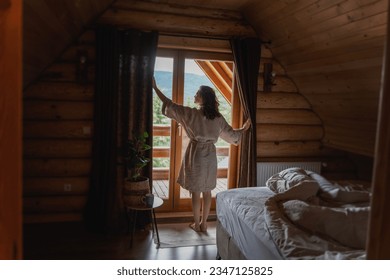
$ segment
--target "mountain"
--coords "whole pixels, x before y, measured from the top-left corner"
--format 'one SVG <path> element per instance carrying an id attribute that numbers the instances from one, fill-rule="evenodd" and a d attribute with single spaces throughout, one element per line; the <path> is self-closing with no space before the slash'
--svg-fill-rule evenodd
<path id="1" fill-rule="evenodd" d="M 201 85 L 207 85 L 216 90 L 216 94 L 220 104 L 219 109 L 222 114 L 229 123 L 231 122 L 231 107 L 226 100 L 205 75 L 199 75 L 191 73 L 185 73 L 184 94 L 184 104 L 188 106 L 194 106 L 194 96 L 198 90 Z M 154 75 L 158 86 L 163 92 L 167 97 L 172 98 L 172 72 L 164 71 L 155 71 Z"/>
<path id="2" fill-rule="evenodd" d="M 199 75 L 191 73 L 185 73 L 184 94 L 184 100 L 187 100 L 189 98 L 192 100 L 195 94 L 198 90 L 201 85 L 206 85 L 211 87 L 215 89 L 214 85 L 210 81 L 206 76 Z M 155 71 L 154 75 L 158 86 L 169 98 L 171 98 L 172 88 L 172 72 L 164 71 Z"/>

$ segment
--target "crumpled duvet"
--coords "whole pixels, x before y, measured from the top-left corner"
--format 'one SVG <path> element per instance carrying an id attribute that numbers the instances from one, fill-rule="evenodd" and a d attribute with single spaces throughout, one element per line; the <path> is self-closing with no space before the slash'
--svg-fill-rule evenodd
<path id="1" fill-rule="evenodd" d="M 266 226 L 281 254 L 285 259 L 365 259 L 365 244 L 369 211 L 369 202 L 370 192 L 369 187 L 354 183 L 333 184 L 320 175 L 313 172 L 303 170 L 299 168 L 289 168 L 271 177 L 266 184 L 276 194 L 267 199 L 264 212 Z"/>

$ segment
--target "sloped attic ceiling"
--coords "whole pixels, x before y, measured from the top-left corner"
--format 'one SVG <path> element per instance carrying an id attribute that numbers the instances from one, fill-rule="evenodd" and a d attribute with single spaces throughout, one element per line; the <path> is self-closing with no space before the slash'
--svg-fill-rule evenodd
<path id="1" fill-rule="evenodd" d="M 30 84 L 42 71 L 46 67 L 56 59 L 66 47 L 78 37 L 85 28 L 86 28 L 113 3 L 119 1 L 113 0 L 33 0 L 23 0 L 23 36 L 24 50 L 23 54 L 24 58 L 24 86 Z M 242 0 L 188 0 L 184 1 L 180 0 L 146 0 L 142 1 L 134 0 L 120 0 L 127 3 L 138 2 L 167 3 L 174 5 L 181 5 L 211 7 L 239 11 L 243 7 L 245 3 L 257 2 L 253 0 L 246 1 Z"/>
<path id="2" fill-rule="evenodd" d="M 75 40 L 88 25 L 114 1 L 112 0 L 32 0 L 23 0 L 23 42 L 24 46 L 23 51 L 23 78 L 25 86 L 34 80 L 42 71 L 46 67 L 55 60 L 68 45 Z"/>
<path id="3" fill-rule="evenodd" d="M 294 0 L 263 0 L 259 1 L 243 0 L 215 0 L 211 1 L 193 0 L 189 1 L 192 5 L 209 6 L 235 10 L 239 10 L 256 31 L 261 39 L 272 42 L 270 48 L 274 56 L 286 70 L 287 74 L 293 79 L 299 90 L 307 99 L 324 123 L 325 135 L 323 140 L 325 145 L 364 155 L 372 156 L 374 152 L 378 103 L 379 97 L 384 44 L 387 25 L 388 0 L 308 0 L 304 1 Z M 166 0 L 170 3 L 180 3 L 180 0 Z"/>
<path id="4" fill-rule="evenodd" d="M 364 155 L 372 156 L 374 149 L 377 113 L 383 51 L 386 30 L 387 8 L 387 0 L 220 0 L 144 0 L 153 3 L 168 3 L 173 6 L 183 5 L 239 11 L 254 28 L 261 39 L 271 41 L 270 48 L 273 54 L 296 84 L 301 94 L 305 96 L 323 121 L 325 131 L 324 144 L 329 146 Z M 24 76 L 25 85 L 34 80 L 41 71 L 53 61 L 81 32 L 89 23 L 106 9 L 114 0 L 65 0 L 60 2 L 53 0 L 25 1 L 24 18 Z M 117 0 L 129 3 L 143 1 Z"/>
<path id="5" fill-rule="evenodd" d="M 245 8 L 244 14 L 260 36 L 272 41 L 271 49 L 274 55 L 286 69 L 288 75 L 294 80 L 301 94 L 305 96 L 311 104 L 314 110 L 324 122 L 325 133 L 324 144 L 330 146 L 365 155 L 373 155 L 374 151 L 378 103 L 380 88 L 384 46 L 387 24 L 387 0 L 368 0 L 350 1 L 330 0 L 328 1 L 257 1 Z"/>

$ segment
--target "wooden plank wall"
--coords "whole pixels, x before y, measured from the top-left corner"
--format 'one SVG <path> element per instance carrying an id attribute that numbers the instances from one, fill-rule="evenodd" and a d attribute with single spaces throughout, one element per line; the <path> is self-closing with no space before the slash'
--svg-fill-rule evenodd
<path id="1" fill-rule="evenodd" d="M 388 110 L 390 103 L 390 82 L 389 78 L 390 60 L 390 28 L 387 32 L 384 60 L 384 66 L 382 76 L 382 82 L 379 107 L 377 139 L 375 151 L 375 164 L 373 180 L 373 186 L 371 208 L 369 222 L 369 231 L 367 243 L 367 259 L 373 259 L 390 260 L 390 218 L 388 214 L 390 210 L 390 206 L 388 202 L 390 198 L 390 191 L 388 184 L 390 177 L 389 168 L 390 170 L 390 115 Z M 390 17 L 387 20 L 389 27 L 390 21 Z"/>
<path id="2" fill-rule="evenodd" d="M 91 145 L 93 107 L 94 61 L 95 53 L 93 31 L 88 31 L 64 52 L 61 57 L 46 69 L 35 83 L 26 89 L 24 97 L 24 206 L 25 222 L 45 222 L 75 220 L 81 220 L 88 192 L 91 163 Z M 346 153 L 323 147 L 322 141 L 323 127 L 321 120 L 313 111 L 311 105 L 299 91 L 290 77 L 265 45 L 262 50 L 261 67 L 259 72 L 257 124 L 258 136 L 257 134 L 258 161 L 305 161 L 312 160 L 324 162 L 324 174 L 336 178 L 356 178 L 356 168 L 348 159 Z M 229 48 L 229 41 L 191 38 L 161 36 L 160 46 L 166 47 L 173 46 L 199 50 L 216 49 L 225 53 Z M 276 77 L 272 92 L 263 92 L 263 64 L 272 62 Z M 87 53 L 88 75 L 88 82 L 79 79 L 77 67 L 80 61 L 78 57 L 80 53 Z M 216 37 L 227 36 L 232 34 L 221 33 Z M 102 16 L 107 22 L 107 17 Z"/>
<path id="3" fill-rule="evenodd" d="M 94 43 L 94 32 L 85 32 L 73 45 L 68 48 L 56 62 L 48 67 L 41 75 L 37 81 L 26 89 L 24 95 L 24 120 L 23 127 L 24 141 L 23 145 L 24 155 L 24 212 L 25 222 L 36 222 L 81 220 L 88 193 L 91 162 L 91 154 L 93 122 L 94 63 L 95 54 Z M 81 53 L 87 57 L 87 80 L 80 80 L 78 74 L 79 54 Z"/>
<path id="4" fill-rule="evenodd" d="M 26 89 L 24 101 L 24 127 L 24 212 L 25 222 L 43 222 L 77 220 L 81 220 L 87 197 L 91 164 L 91 144 L 93 107 L 92 100 L 93 96 L 94 68 L 93 62 L 95 54 L 93 32 L 86 32 L 40 75 L 38 80 Z M 191 35 L 198 34 L 225 38 L 234 35 L 255 35 L 254 30 L 245 22 L 240 13 L 231 11 L 210 9 L 190 8 L 178 5 L 169 5 L 152 3 L 116 1 L 115 5 L 102 15 L 97 24 L 111 24 L 123 27 L 154 29 L 166 32 L 187 32 Z M 88 57 L 88 84 L 81 83 L 77 74 L 78 56 L 79 52 L 86 52 Z M 195 42 L 191 39 L 177 42 L 177 38 L 167 42 L 162 35 L 162 45 L 171 44 L 198 44 L 197 49 L 204 49 L 205 42 L 213 48 L 219 49 L 220 42 L 204 39 L 201 44 Z M 49 20 L 50 15 L 44 13 L 49 10 L 43 3 L 29 6 L 29 16 Z M 26 53 L 33 52 L 35 47 L 26 46 Z M 137 16 L 141 16 L 142 20 L 130 21 Z M 203 21 L 199 20 L 198 14 L 203 14 Z M 40 51 L 38 56 L 44 58 L 45 54 Z M 161 13 L 162 18 L 156 16 L 163 10 L 167 13 Z M 139 24 L 152 24 L 152 26 L 139 26 Z M 39 15 L 31 13 L 35 8 Z M 99 1 L 98 5 L 103 5 L 103 1 Z M 184 24 L 177 24 L 177 19 Z M 203 28 L 198 28 L 201 21 Z M 214 32 L 209 35 L 209 29 Z M 26 62 L 28 68 L 30 62 Z"/>
<path id="5" fill-rule="evenodd" d="M 293 80 L 287 74 L 284 68 L 273 55 L 270 49 L 266 45 L 262 47 L 260 70 L 258 80 L 257 113 L 256 119 L 257 123 L 257 158 L 258 162 L 287 161 L 285 162 L 304 161 L 319 161 L 323 162 L 322 171 L 324 176 L 330 179 L 354 179 L 358 177 L 358 170 L 348 153 L 324 146 L 323 142 L 324 132 L 323 124 L 320 118 L 313 110 L 312 106 L 308 101 L 299 91 Z M 264 63 L 272 63 L 275 76 L 274 83 L 270 91 L 264 89 Z"/>
<path id="6" fill-rule="evenodd" d="M 119 26 L 125 28 L 133 28 L 143 30 L 157 30 L 164 33 L 187 35 L 207 36 L 216 38 L 221 37 L 225 38 L 228 36 L 255 36 L 256 34 L 254 30 L 243 17 L 241 13 L 237 11 L 222 9 L 203 8 L 181 3 L 172 5 L 164 3 L 155 3 L 136 1 L 116 0 L 104 14 L 99 18 L 98 22 L 102 24 L 107 24 Z"/>
<path id="7" fill-rule="evenodd" d="M 25 222 L 40 222 L 81 220 L 88 193 L 91 162 L 91 154 L 93 122 L 94 58 L 95 56 L 93 31 L 88 31 L 39 77 L 41 78 L 26 90 L 24 96 L 24 202 Z M 293 82 L 285 73 L 282 67 L 273 59 L 270 50 L 263 46 L 261 64 L 273 62 L 277 74 L 272 92 L 263 92 L 263 66 L 259 74 L 257 124 L 258 136 L 258 161 L 298 161 L 321 160 L 325 163 L 324 168 L 325 174 L 340 178 L 355 177 L 355 167 L 345 159 L 345 154 L 323 147 L 321 141 L 323 134 L 322 123 L 307 101 L 297 90 Z M 88 82 L 84 84 L 78 81 L 77 73 L 78 55 L 81 51 L 88 54 Z M 210 42 L 210 47 L 226 51 L 229 46 L 227 42 L 205 40 Z M 167 47 L 169 38 L 161 36 L 162 46 Z M 181 41 L 176 36 L 175 47 L 188 40 Z M 196 39 L 191 39 L 197 46 Z M 203 43 L 202 48 L 206 47 Z"/>
<path id="8" fill-rule="evenodd" d="M 33 1 L 23 1 L 23 42 L 24 46 L 23 50 L 24 64 L 23 77 L 25 87 L 37 78 L 47 66 L 60 56 L 63 51 L 82 33 L 86 26 L 90 24 L 92 20 L 105 10 L 114 0 L 94 0 L 72 1 L 57 1 L 35 0 Z"/>
<path id="9" fill-rule="evenodd" d="M 22 129 L 21 125 L 22 111 L 22 29 L 21 25 L 22 21 L 22 0 L 0 1 L 0 86 L 1 90 L 0 97 L 0 260 L 22 259 L 23 250 L 22 227 L 22 201 L 21 197 L 22 189 Z"/>
<path id="10" fill-rule="evenodd" d="M 382 0 L 346 1 L 342 0 L 318 1 L 281 1 L 266 0 L 262 1 L 252 1 L 243 12 L 248 20 L 263 38 L 272 41 L 271 47 L 273 53 L 285 68 L 287 72 L 297 85 L 301 94 L 305 96 L 323 121 L 325 132 L 323 141 L 324 145 L 367 156 L 373 157 L 381 73 L 384 42 L 385 42 L 388 1 Z"/>

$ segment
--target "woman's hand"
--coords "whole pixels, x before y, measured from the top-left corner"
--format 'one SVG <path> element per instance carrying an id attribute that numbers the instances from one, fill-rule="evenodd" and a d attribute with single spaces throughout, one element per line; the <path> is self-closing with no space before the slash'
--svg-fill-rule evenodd
<path id="1" fill-rule="evenodd" d="M 250 128 L 251 124 L 251 120 L 249 119 L 247 119 L 247 120 L 244 124 L 242 128 L 244 131 L 248 130 Z"/>
<path id="2" fill-rule="evenodd" d="M 158 88 L 154 77 L 153 76 L 152 82 L 152 86 L 155 91 L 157 95 L 163 103 L 165 103 L 169 101 L 170 99 L 163 94 L 159 88 Z"/>

